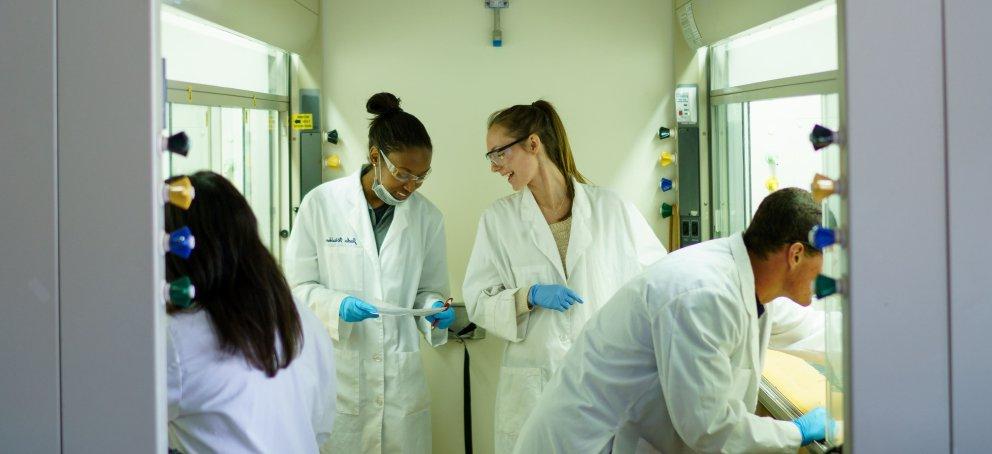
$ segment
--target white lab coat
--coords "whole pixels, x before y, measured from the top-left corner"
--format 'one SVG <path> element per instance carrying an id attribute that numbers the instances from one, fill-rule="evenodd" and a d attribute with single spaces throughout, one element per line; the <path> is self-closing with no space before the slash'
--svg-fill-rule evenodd
<path id="1" fill-rule="evenodd" d="M 308 305 L 325 324 L 334 341 L 339 385 L 335 426 L 326 448 L 334 452 L 360 453 L 385 452 L 426 453 L 431 451 L 431 433 L 428 389 L 419 351 L 420 334 L 424 335 L 433 347 L 447 342 L 445 330 L 433 330 L 423 318 L 410 316 L 372 318 L 354 324 L 340 320 L 338 312 L 341 301 L 350 295 L 369 303 L 411 308 L 423 308 L 438 300 L 444 300 L 449 292 L 443 221 L 440 211 L 420 193 L 413 193 L 408 200 L 395 208 L 393 221 L 378 253 L 366 202 L 360 183 L 360 173 L 320 185 L 304 197 L 286 248 L 285 270 L 294 294 Z"/>
<path id="2" fill-rule="evenodd" d="M 567 279 L 554 238 L 531 192 L 526 189 L 499 200 L 483 213 L 464 282 L 463 291 L 469 318 L 491 334 L 509 341 L 503 353 L 496 399 L 495 430 L 496 453 L 511 452 L 520 429 L 546 384 L 588 319 L 625 283 L 641 272 L 644 267 L 660 259 L 667 252 L 636 208 L 609 190 L 575 182 L 570 239 L 566 253 Z M 539 308 L 517 317 L 514 295 L 517 290 L 536 284 L 562 284 L 577 292 L 584 301 L 563 312 Z"/>
<path id="3" fill-rule="evenodd" d="M 739 234 L 728 238 L 710 241 L 672 253 L 625 287 L 590 321 L 523 429 L 516 453 L 597 453 L 607 451 L 616 436 L 615 446 L 635 447 L 639 442 L 666 454 L 706 452 L 734 453 L 765 452 L 795 453 L 802 440 L 795 423 L 754 415 L 765 350 L 769 347 L 794 352 L 823 353 L 823 314 L 781 298 L 765 306 L 765 315 L 757 317 L 754 276 L 743 240 Z M 618 453 L 631 451 L 614 448 Z"/>
<path id="4" fill-rule="evenodd" d="M 202 310 L 190 313 L 179 313 L 169 317 L 167 335 L 167 391 L 170 445 L 187 454 L 206 453 L 261 453 L 274 452 L 317 453 L 320 445 L 330 434 L 334 418 L 335 374 L 331 340 L 319 320 L 305 307 L 298 305 L 303 337 L 302 350 L 289 366 L 270 378 L 263 371 L 253 368 L 241 355 L 231 355 L 221 351 L 215 329 L 208 314 Z"/>

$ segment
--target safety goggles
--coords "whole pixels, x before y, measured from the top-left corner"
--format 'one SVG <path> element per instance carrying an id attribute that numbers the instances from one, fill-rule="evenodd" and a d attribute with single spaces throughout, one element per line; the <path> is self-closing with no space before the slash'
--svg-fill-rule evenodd
<path id="1" fill-rule="evenodd" d="M 510 148 L 518 144 L 528 138 L 529 134 L 516 140 L 506 145 L 495 148 L 486 153 L 485 156 L 490 162 L 492 164 L 496 166 L 502 166 L 505 162 L 505 160 Z"/>
<path id="2" fill-rule="evenodd" d="M 422 175 L 419 176 L 398 168 L 387 158 L 385 153 L 379 150 L 379 153 L 386 165 L 387 169 L 394 178 L 403 183 L 412 182 L 418 186 L 422 184 L 431 172 L 430 168 Z"/>

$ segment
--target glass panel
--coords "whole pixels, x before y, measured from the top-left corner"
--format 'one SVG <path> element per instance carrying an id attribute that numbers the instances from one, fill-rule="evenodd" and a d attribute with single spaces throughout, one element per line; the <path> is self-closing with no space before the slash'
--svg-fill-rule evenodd
<path id="1" fill-rule="evenodd" d="M 260 237 L 265 245 L 279 258 L 279 230 L 282 223 L 279 215 L 281 206 L 288 206 L 288 202 L 280 203 L 281 181 L 289 181 L 281 175 L 289 166 L 281 164 L 283 156 L 288 156 L 287 113 L 271 110 L 212 107 L 169 103 L 168 107 L 170 132 L 185 131 L 191 138 L 192 150 L 186 157 L 169 153 L 163 153 L 164 177 L 182 174 L 191 174 L 201 170 L 211 170 L 224 176 L 245 195 L 258 221 Z M 288 198 L 288 187 L 284 189 L 287 195 L 281 198 Z"/>
<path id="2" fill-rule="evenodd" d="M 844 358 L 845 344 L 844 339 L 845 334 L 844 325 L 847 301 L 842 296 L 831 296 L 822 301 L 818 301 L 825 313 L 826 320 L 825 329 L 825 373 L 827 381 L 826 395 L 827 399 L 826 406 L 830 417 L 838 422 L 836 430 L 828 432 L 827 441 L 832 445 L 843 445 L 844 429 L 842 422 L 844 418 L 845 372 L 846 366 Z M 834 247 L 824 252 L 824 275 L 835 277 L 846 275 L 846 267 L 847 259 L 844 251 Z"/>
<path id="3" fill-rule="evenodd" d="M 837 56 L 836 5 L 834 0 L 828 0 L 747 31 L 726 41 L 711 47 L 711 89 L 720 89 L 795 76 L 837 70 Z"/>
<path id="4" fill-rule="evenodd" d="M 819 153 L 812 151 L 807 137 L 814 123 L 836 128 L 837 116 L 837 94 L 774 99 L 713 106 L 713 237 L 722 237 L 744 230 L 763 198 L 776 189 L 784 187 L 797 187 L 808 189 L 815 174 L 839 170 L 839 161 L 835 153 Z M 835 219 L 840 210 L 835 200 L 825 207 Z"/>
<path id="5" fill-rule="evenodd" d="M 823 302 L 823 308 L 826 314 L 825 342 L 826 348 L 827 407 L 830 417 L 838 421 L 843 421 L 844 416 L 845 370 L 844 352 L 846 299 L 839 295 L 826 298 Z M 823 274 L 827 276 L 838 277 L 847 275 L 847 265 L 846 248 L 833 247 L 824 251 L 824 261 Z M 833 228 L 842 228 L 846 225 L 840 197 L 828 197 L 824 202 L 824 225 Z M 838 147 L 832 146 L 822 150 L 824 174 L 836 180 L 841 177 L 841 153 Z M 835 94 L 823 96 L 823 125 L 835 130 L 839 127 L 839 97 Z M 837 424 L 838 430 L 828 432 L 828 442 L 833 445 L 843 444 L 843 424 Z"/>
<path id="6" fill-rule="evenodd" d="M 288 126 L 289 119 L 288 112 L 279 112 L 277 126 L 279 150 L 274 161 L 278 163 L 276 173 L 275 186 L 278 190 L 278 199 L 274 210 L 278 215 L 276 220 L 277 224 L 276 230 L 290 230 L 292 219 L 291 202 L 291 171 Z M 273 252 L 281 264 L 281 259 L 285 246 L 286 240 L 280 234 L 279 247 L 273 248 Z"/>
<path id="7" fill-rule="evenodd" d="M 808 136 L 815 123 L 837 130 L 839 123 L 839 98 L 837 94 L 818 94 L 809 96 L 755 100 L 738 104 L 714 105 L 712 109 L 712 177 L 713 237 L 725 236 L 744 229 L 763 198 L 773 190 L 783 187 L 809 188 L 814 174 L 821 173 L 835 179 L 841 178 L 841 150 L 834 145 L 815 153 L 809 143 Z M 834 0 L 826 0 L 793 14 L 748 31 L 710 48 L 710 87 L 714 90 L 837 70 L 836 4 Z M 831 418 L 840 423 L 826 435 L 830 445 L 843 444 L 845 375 L 845 334 L 846 300 L 838 295 L 813 302 L 813 308 L 825 312 L 825 365 L 814 365 L 827 379 L 826 406 Z M 824 251 L 823 275 L 838 278 L 846 275 L 846 254 L 843 248 L 832 247 Z M 844 230 L 846 223 L 840 197 L 829 197 L 823 203 L 823 225 Z"/>
<path id="8" fill-rule="evenodd" d="M 256 216 L 260 231 L 260 235 L 264 244 L 271 250 L 273 245 L 277 243 L 277 229 L 278 221 L 275 217 L 273 191 L 273 176 L 278 167 L 277 159 L 278 141 L 278 112 L 274 110 L 265 110 L 251 109 L 247 111 L 248 119 L 246 126 L 246 157 L 247 161 L 246 166 L 250 177 L 247 182 L 246 194 Z"/>
<path id="9" fill-rule="evenodd" d="M 764 196 L 779 188 L 794 187 L 808 189 L 815 174 L 823 172 L 823 158 L 821 154 L 813 151 L 808 138 L 813 125 L 823 122 L 823 95 L 806 96 L 749 102 L 750 140 L 750 165 L 751 173 L 748 185 L 751 196 L 750 220 Z"/>
<path id="10" fill-rule="evenodd" d="M 838 94 L 828 94 L 754 101 L 747 104 L 750 175 L 746 187 L 751 196 L 749 219 L 761 201 L 770 191 L 780 187 L 797 187 L 808 189 L 814 175 L 819 172 L 835 179 L 840 177 L 840 153 L 836 146 L 832 146 L 817 152 L 809 145 L 808 135 L 814 124 L 820 124 L 836 130 L 839 121 Z M 843 421 L 844 399 L 844 318 L 846 301 L 838 296 L 814 301 L 812 308 L 824 311 L 826 321 L 825 352 L 826 363 L 818 369 L 827 377 L 826 404 L 831 417 L 838 421 Z M 834 278 L 846 275 L 846 257 L 843 249 L 834 247 L 824 250 L 823 274 Z M 844 227 L 844 221 L 839 198 L 831 197 L 823 202 L 823 224 L 832 228 Z M 838 424 L 839 430 L 829 434 L 829 442 L 837 446 L 843 442 L 843 424 Z"/>
<path id="11" fill-rule="evenodd" d="M 167 179 L 172 175 L 171 170 L 172 155 L 175 153 L 167 152 L 160 153 L 160 169 L 162 180 Z M 171 104 L 167 102 L 164 111 L 164 124 L 168 134 L 171 134 L 173 130 L 172 126 L 172 121 Z"/>
<path id="12" fill-rule="evenodd" d="M 744 104 L 715 105 L 713 116 L 714 140 L 712 163 L 713 199 L 713 238 L 724 237 L 744 230 L 748 216 L 747 192 L 742 190 L 747 180 L 747 138 L 745 134 L 746 112 Z"/>
<path id="13" fill-rule="evenodd" d="M 711 124 L 712 133 L 711 158 L 711 195 L 712 224 L 711 238 L 726 237 L 729 233 L 728 206 L 729 188 L 727 170 L 727 138 L 726 105 L 714 105 L 711 116 L 713 120 Z"/>
<path id="14" fill-rule="evenodd" d="M 285 127 L 288 123 L 287 113 L 274 110 L 244 109 L 237 107 L 188 105 L 170 103 L 167 110 L 170 131 L 184 131 L 191 137 L 192 149 L 188 157 L 163 154 L 163 173 L 169 175 L 193 173 L 200 170 L 211 170 L 227 178 L 248 200 L 257 218 L 262 241 L 278 259 L 280 247 L 281 206 L 289 206 L 279 200 L 288 199 L 288 135 Z M 289 54 L 281 50 L 231 31 L 163 4 L 161 18 L 162 55 L 167 59 L 166 78 L 171 80 L 285 96 L 289 93 Z M 287 164 L 283 166 L 281 156 L 286 156 Z"/>
<path id="15" fill-rule="evenodd" d="M 728 132 L 728 154 L 729 185 L 733 189 L 728 200 L 729 232 L 731 234 L 744 231 L 750 218 L 750 213 L 747 208 L 750 202 L 749 192 L 736 189 L 746 187 L 745 183 L 750 177 L 750 172 L 748 156 L 750 152 L 748 129 L 749 119 L 749 114 L 746 104 L 730 104 L 728 108 L 727 122 Z"/>
<path id="16" fill-rule="evenodd" d="M 169 127 L 171 133 L 183 131 L 189 136 L 191 145 L 191 152 L 185 157 L 168 152 L 170 164 L 167 168 L 168 176 L 195 173 L 196 171 L 210 169 L 210 139 L 209 108 L 205 106 L 187 105 L 170 103 L 168 109 L 170 118 Z"/>
<path id="17" fill-rule="evenodd" d="M 245 114 L 243 109 L 237 108 L 212 108 L 215 112 L 219 111 L 219 128 L 215 129 L 218 134 L 220 149 L 220 162 L 219 173 L 232 182 L 237 189 L 247 196 L 245 180 L 245 161 L 244 132 Z"/>
<path id="18" fill-rule="evenodd" d="M 166 79 L 280 95 L 288 95 L 288 53 L 258 41 L 243 36 L 170 7 L 163 5 L 161 17 L 161 39 L 162 54 L 166 61 Z"/>

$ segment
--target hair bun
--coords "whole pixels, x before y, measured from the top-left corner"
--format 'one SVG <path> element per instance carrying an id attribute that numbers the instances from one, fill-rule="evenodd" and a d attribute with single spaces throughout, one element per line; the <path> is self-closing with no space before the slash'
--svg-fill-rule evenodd
<path id="1" fill-rule="evenodd" d="M 368 100 L 366 106 L 367 112 L 378 116 L 401 111 L 400 104 L 400 99 L 390 93 L 382 92 L 374 95 Z"/>

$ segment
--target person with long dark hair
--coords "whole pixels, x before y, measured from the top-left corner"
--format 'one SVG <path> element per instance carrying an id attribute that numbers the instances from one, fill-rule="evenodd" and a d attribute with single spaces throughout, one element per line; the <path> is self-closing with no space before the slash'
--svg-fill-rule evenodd
<path id="1" fill-rule="evenodd" d="M 286 249 L 285 272 L 295 295 L 307 304 L 326 325 L 335 343 L 339 383 L 336 423 L 325 451 L 348 453 L 431 453 L 430 399 L 420 353 L 420 335 L 433 346 L 444 344 L 455 314 L 443 303 L 449 290 L 443 218 L 439 210 L 418 191 L 431 171 L 432 143 L 422 122 L 399 107 L 399 99 L 388 93 L 378 93 L 367 101 L 366 110 L 374 116 L 369 127 L 368 164 L 350 176 L 317 186 L 304 197 Z"/>
<path id="2" fill-rule="evenodd" d="M 166 261 L 166 276 L 170 282 L 187 276 L 196 290 L 191 305 L 170 303 L 167 343 L 168 410 L 170 446 L 185 453 L 206 452 L 274 452 L 315 453 L 329 435 L 335 413 L 335 374 L 331 340 L 318 319 L 305 307 L 296 304 L 276 261 L 259 239 L 257 222 L 247 201 L 231 183 L 216 173 L 205 171 L 188 176 L 197 195 L 187 211 L 168 204 L 165 209 L 165 224 L 168 232 L 188 227 L 197 242 L 187 260 L 170 254 Z"/>

